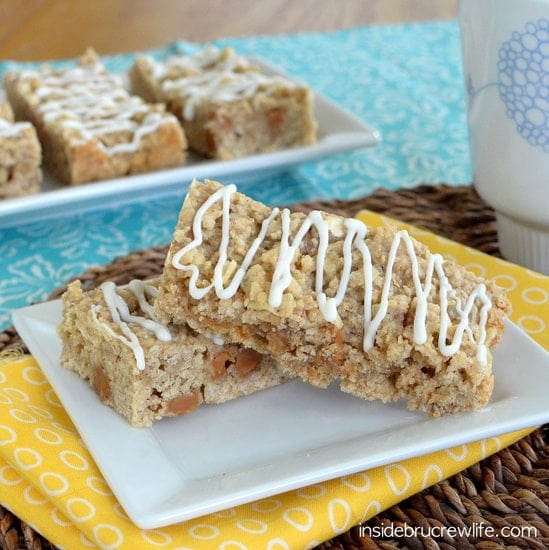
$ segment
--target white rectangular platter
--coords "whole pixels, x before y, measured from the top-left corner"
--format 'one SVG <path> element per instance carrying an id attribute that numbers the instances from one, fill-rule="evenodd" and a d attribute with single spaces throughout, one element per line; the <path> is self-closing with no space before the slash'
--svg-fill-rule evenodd
<path id="1" fill-rule="evenodd" d="M 247 177 L 259 178 L 263 175 L 280 172 L 298 164 L 317 160 L 327 156 L 347 151 L 376 146 L 380 140 L 378 132 L 348 112 L 319 94 L 315 93 L 315 114 L 318 124 L 318 142 L 312 145 L 245 157 L 228 161 L 213 160 L 190 154 L 188 160 L 180 167 L 75 186 L 64 186 L 46 173 L 40 193 L 25 197 L 0 200 L 0 226 L 11 223 L 25 214 L 25 221 L 84 208 L 92 208 L 117 201 L 122 203 L 129 200 L 134 201 L 145 196 L 160 196 L 174 193 L 181 189 L 181 196 L 193 178 L 228 178 L 242 180 Z M 260 59 L 252 58 L 252 62 L 257 65 L 267 74 L 283 76 L 295 80 Z"/>

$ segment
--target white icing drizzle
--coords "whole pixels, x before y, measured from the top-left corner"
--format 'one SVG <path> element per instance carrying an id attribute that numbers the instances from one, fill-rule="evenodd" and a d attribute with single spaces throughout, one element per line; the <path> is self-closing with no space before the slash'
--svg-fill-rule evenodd
<path id="1" fill-rule="evenodd" d="M 131 95 L 124 89 L 122 81 L 118 76 L 106 73 L 100 63 L 62 70 L 46 72 L 24 71 L 19 75 L 19 79 L 31 81 L 36 80 L 39 84 L 35 91 L 37 102 L 36 109 L 46 124 L 58 124 L 64 128 L 77 132 L 79 140 L 84 143 L 93 140 L 109 155 L 137 151 L 143 136 L 155 132 L 160 126 L 172 118 L 164 113 L 151 111 L 149 106 L 139 98 Z M 129 141 L 108 145 L 101 140 L 111 133 L 126 131 L 131 135 Z"/>
<path id="2" fill-rule="evenodd" d="M 20 122 L 12 123 L 4 119 L 0 118 L 0 137 L 13 137 L 19 135 L 22 131 L 31 127 L 31 124 L 27 122 Z"/>
<path id="3" fill-rule="evenodd" d="M 210 334 L 212 335 L 207 336 L 209 340 L 213 342 L 215 344 L 220 346 L 224 345 L 225 341 L 221 336 L 214 334 Z"/>
<path id="4" fill-rule="evenodd" d="M 353 260 L 352 253 L 355 248 L 361 255 L 364 280 L 363 327 L 363 348 L 365 352 L 373 347 L 377 330 L 387 314 L 393 282 L 393 272 L 399 248 L 403 245 L 411 263 L 412 276 L 416 300 L 413 334 L 414 343 L 421 345 L 427 342 L 427 312 L 434 276 L 438 279 L 438 297 L 440 305 L 440 321 L 438 347 L 441 353 L 448 357 L 454 355 L 461 347 L 464 334 L 477 345 L 477 358 L 482 365 L 487 364 L 486 325 L 491 304 L 485 284 L 480 283 L 475 286 L 463 305 L 445 274 L 443 257 L 439 254 L 430 254 L 422 278 L 413 240 L 406 230 L 396 231 L 388 254 L 383 285 L 376 313 L 373 317 L 373 282 L 374 270 L 371 254 L 366 241 L 367 227 L 359 221 L 351 218 L 344 219 L 343 224 L 346 230 L 343 246 L 343 266 L 336 293 L 333 297 L 328 297 L 324 291 L 324 268 L 329 242 L 330 231 L 334 231 L 319 211 L 312 211 L 304 220 L 290 243 L 290 212 L 286 209 L 280 210 L 275 207 L 263 221 L 259 232 L 249 248 L 240 266 L 225 287 L 223 281 L 224 268 L 228 260 L 230 209 L 231 197 L 236 191 L 236 185 L 227 185 L 214 192 L 198 209 L 193 220 L 193 240 L 174 254 L 171 263 L 178 270 L 190 272 L 189 293 L 195 299 L 201 299 L 213 288 L 220 299 L 230 299 L 235 295 L 259 247 L 265 238 L 270 224 L 279 214 L 281 219 L 280 247 L 269 292 L 269 305 L 273 308 L 280 307 L 284 292 L 292 282 L 291 268 L 294 256 L 305 236 L 314 225 L 318 236 L 318 245 L 316 261 L 315 290 L 318 307 L 326 321 L 333 322 L 339 318 L 338 307 L 344 299 L 349 284 Z M 183 263 L 184 256 L 204 242 L 202 226 L 204 215 L 218 201 L 222 201 L 222 226 L 218 260 L 215 267 L 212 283 L 203 287 L 196 286 L 201 273 L 197 265 Z M 476 300 L 480 302 L 477 339 L 475 343 L 470 322 Z M 453 323 L 450 314 L 451 308 L 458 321 L 452 336 Z"/>
<path id="5" fill-rule="evenodd" d="M 133 351 L 138 370 L 144 370 L 145 366 L 144 352 L 140 342 L 133 330 L 127 324 L 134 323 L 155 334 L 156 339 L 164 342 L 171 341 L 171 334 L 167 327 L 159 322 L 147 297 L 155 298 L 159 291 L 154 286 L 138 280 L 133 280 L 128 284 L 127 288 L 136 298 L 144 316 L 131 314 L 125 299 L 118 293 L 118 288 L 113 282 L 107 281 L 100 286 L 113 322 L 118 326 L 121 334 L 114 331 L 109 324 L 101 321 L 96 317 L 102 306 L 95 305 L 92 311 L 95 321 L 111 336 L 117 339 Z"/>
<path id="6" fill-rule="evenodd" d="M 214 102 L 232 102 L 242 98 L 252 96 L 260 88 L 267 93 L 279 86 L 294 88 L 295 84 L 287 79 L 265 75 L 252 67 L 244 58 L 235 55 L 227 56 L 215 48 L 209 48 L 191 56 L 181 56 L 168 61 L 164 64 L 155 61 L 151 58 L 147 58 L 153 78 L 160 82 L 161 90 L 169 96 L 176 96 L 184 100 L 183 117 L 187 120 L 194 120 L 196 105 L 207 99 Z M 179 76 L 175 76 L 175 72 L 179 72 Z"/>

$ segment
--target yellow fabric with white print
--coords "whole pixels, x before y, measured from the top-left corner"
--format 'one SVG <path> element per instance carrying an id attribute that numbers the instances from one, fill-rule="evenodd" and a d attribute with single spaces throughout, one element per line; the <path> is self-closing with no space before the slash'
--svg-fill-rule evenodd
<path id="1" fill-rule="evenodd" d="M 271 497 L 168 527 L 144 531 L 131 523 L 109 488 L 58 399 L 33 358 L 27 355 L 14 354 L 0 359 L 0 502 L 58 546 L 70 550 L 100 548 L 257 550 L 262 549 L 276 550 L 313 548 L 321 542 L 339 534 L 420 490 L 454 474 L 522 438 L 533 429 L 528 429 L 390 464 Z M 549 316 L 549 278 L 485 255 L 418 229 L 407 227 L 411 234 L 426 243 L 432 251 L 451 256 L 474 272 L 493 279 L 508 289 L 513 308 L 512 320 L 548 350 L 549 334 L 545 323 Z M 376 214 L 364 213 L 358 217 L 372 225 L 384 223 L 384 219 Z"/>

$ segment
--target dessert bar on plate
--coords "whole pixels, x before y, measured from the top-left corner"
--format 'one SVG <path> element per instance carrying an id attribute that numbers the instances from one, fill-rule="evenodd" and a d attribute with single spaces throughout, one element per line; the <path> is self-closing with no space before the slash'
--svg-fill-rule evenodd
<path id="1" fill-rule="evenodd" d="M 191 148 L 206 156 L 223 160 L 234 159 L 254 154 L 313 144 L 316 140 L 317 123 L 315 119 L 313 93 L 308 87 L 280 76 L 269 76 L 229 48 L 220 50 L 214 47 L 207 47 L 191 55 L 174 56 L 164 61 L 157 61 L 149 56 L 139 56 L 129 72 L 132 92 L 141 96 L 147 100 L 165 103 L 168 110 L 177 116 L 183 127 Z"/>
<path id="2" fill-rule="evenodd" d="M 289 379 L 277 366 L 272 359 L 257 352 L 234 344 L 226 344 L 198 334 L 186 325 L 162 325 L 156 319 L 153 308 L 158 282 L 134 280 L 121 289 L 111 282 L 106 282 L 97 289 L 84 291 L 79 280 L 71 283 L 63 296 L 63 318 L 58 328 L 58 334 L 62 342 L 61 364 L 87 381 L 104 403 L 110 406 L 136 427 L 149 426 L 155 421 L 168 416 L 177 416 L 193 411 L 203 403 L 220 403 L 279 384 Z"/>
<path id="3" fill-rule="evenodd" d="M 281 367 L 320 388 L 337 381 L 342 390 L 363 398 L 391 401 L 404 397 L 410 409 L 421 410 L 434 416 L 482 408 L 488 403 L 493 387 L 491 348 L 501 339 L 504 318 L 511 307 L 502 289 L 428 249 L 405 232 L 388 227 L 366 227 L 362 222 L 316 211 L 306 214 L 270 208 L 237 192 L 234 185 L 225 186 L 209 180 L 192 184 L 183 205 L 164 268 L 155 305 L 159 320 L 176 324 L 187 323 L 197 330 L 246 346 L 273 357 Z"/>
<path id="4" fill-rule="evenodd" d="M 36 70 L 27 69 L 6 71 L 4 85 L 7 97 L 13 108 L 17 119 L 30 121 L 35 125 L 42 145 L 45 165 L 55 177 L 65 183 L 73 185 L 162 169 L 181 165 L 185 157 L 186 141 L 182 130 L 175 117 L 167 112 L 162 104 L 148 104 L 138 97 L 130 95 L 125 88 L 121 76 L 108 73 L 92 50 L 81 57 L 77 66 L 57 69 L 46 66 Z"/>

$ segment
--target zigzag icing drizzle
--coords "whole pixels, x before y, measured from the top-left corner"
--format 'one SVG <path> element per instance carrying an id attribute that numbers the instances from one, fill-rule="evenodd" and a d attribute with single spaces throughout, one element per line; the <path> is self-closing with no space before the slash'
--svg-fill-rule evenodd
<path id="1" fill-rule="evenodd" d="M 99 140 L 98 144 L 108 155 L 136 152 L 144 135 L 155 132 L 159 126 L 166 122 L 166 117 L 157 112 L 151 112 L 148 106 L 140 98 L 130 95 L 123 87 L 122 81 L 118 76 L 105 73 L 100 63 L 85 67 L 76 67 L 59 72 L 45 72 L 23 71 L 19 77 L 24 80 L 38 77 L 40 84 L 35 91 L 38 102 L 37 109 L 46 124 L 55 123 L 78 132 L 81 140 L 85 142 L 119 132 L 126 131 L 132 135 L 130 140 L 108 146 Z M 136 115 L 143 116 L 142 120 L 135 120 Z"/>
<path id="2" fill-rule="evenodd" d="M 153 77 L 160 82 L 161 89 L 168 94 L 174 94 L 185 100 L 182 115 L 187 120 L 194 120 L 196 106 L 206 99 L 215 102 L 232 102 L 244 97 L 250 97 L 260 88 L 266 91 L 282 86 L 289 88 L 295 88 L 295 84 L 289 80 L 281 77 L 272 77 L 261 73 L 247 62 L 243 57 L 221 51 L 214 47 L 202 50 L 191 56 L 183 56 L 174 58 L 163 64 L 154 60 L 150 57 L 146 58 Z M 183 73 L 176 77 L 170 77 L 170 69 Z"/>
<path id="3" fill-rule="evenodd" d="M 290 210 L 274 208 L 262 223 L 260 231 L 250 246 L 240 266 L 225 287 L 223 281 L 224 268 L 228 259 L 230 212 L 231 197 L 236 191 L 236 185 L 227 185 L 214 192 L 198 209 L 193 220 L 193 240 L 174 254 L 171 265 L 178 270 L 190 272 L 189 293 L 195 299 L 200 300 L 213 289 L 219 299 L 230 299 L 235 295 L 261 244 L 265 240 L 270 224 L 276 217 L 280 216 L 282 228 L 279 253 L 269 292 L 269 305 L 274 308 L 280 307 L 283 294 L 292 281 L 291 268 L 294 255 L 303 239 L 313 226 L 316 230 L 319 241 L 316 260 L 315 290 L 318 306 L 326 321 L 333 322 L 338 319 L 338 309 L 348 288 L 352 267 L 352 252 L 354 248 L 361 254 L 364 278 L 363 348 L 365 352 L 373 347 L 377 330 L 387 313 L 392 285 L 392 275 L 399 248 L 403 246 L 411 262 L 413 283 L 417 302 L 413 326 L 414 343 L 423 345 L 427 340 L 426 316 L 429 296 L 435 275 L 439 283 L 438 293 L 441 315 L 438 342 L 439 351 L 445 356 L 451 356 L 461 348 L 464 333 L 473 342 L 474 338 L 469 319 L 476 301 L 480 301 L 477 341 L 477 358 L 482 365 L 487 364 L 486 325 L 491 304 L 485 285 L 480 283 L 475 286 L 463 305 L 458 298 L 444 271 L 444 258 L 439 254 L 430 254 L 422 280 L 419 264 L 412 239 L 406 230 L 396 232 L 388 254 L 384 282 L 377 310 L 373 316 L 373 266 L 370 251 L 366 242 L 367 228 L 361 221 L 348 218 L 343 221 L 346 232 L 343 248 L 343 268 L 336 295 L 328 298 L 324 290 L 324 266 L 329 242 L 330 226 L 319 211 L 313 211 L 306 218 L 290 243 Z M 197 265 L 184 263 L 185 255 L 202 244 L 204 239 L 202 227 L 204 215 L 218 201 L 222 201 L 222 230 L 219 251 L 219 258 L 215 267 L 213 279 L 208 286 L 197 287 L 200 271 Z M 450 314 L 450 301 L 459 320 L 450 343 L 449 330 L 453 326 Z"/>
<path id="4" fill-rule="evenodd" d="M 110 325 L 98 320 L 97 313 L 102 307 L 97 305 L 91 310 L 95 320 L 111 337 L 119 340 L 133 351 L 139 371 L 145 369 L 144 351 L 136 335 L 127 323 L 133 323 L 153 332 L 158 340 L 166 342 L 171 341 L 171 334 L 167 327 L 158 322 L 153 308 L 146 297 L 155 298 L 158 293 L 157 288 L 138 280 L 132 280 L 126 288 L 135 296 L 144 315 L 143 316 L 131 314 L 125 300 L 118 292 L 115 283 L 108 281 L 101 285 L 103 296 L 113 321 L 120 328 L 120 333 L 113 331 Z"/>
<path id="5" fill-rule="evenodd" d="M 33 128 L 31 124 L 27 122 L 18 122 L 12 123 L 0 117 L 0 137 L 10 138 L 18 135 L 26 129 Z"/>

